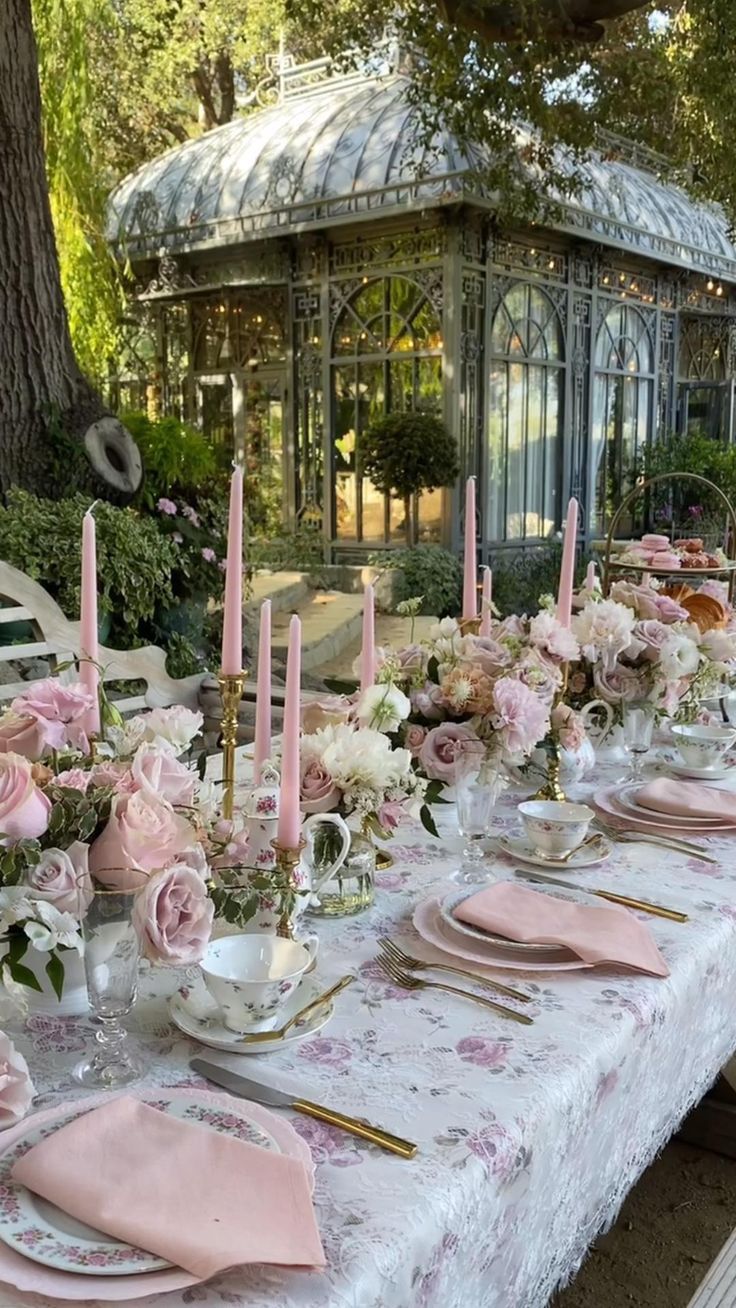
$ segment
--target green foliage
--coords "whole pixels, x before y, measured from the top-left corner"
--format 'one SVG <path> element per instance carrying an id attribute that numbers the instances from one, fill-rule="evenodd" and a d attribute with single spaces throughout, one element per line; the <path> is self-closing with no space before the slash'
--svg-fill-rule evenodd
<path id="1" fill-rule="evenodd" d="M 534 549 L 521 552 L 510 558 L 502 556 L 493 560 L 493 600 L 502 617 L 513 613 L 534 615 L 538 610 L 540 596 L 557 593 L 562 554 L 562 544 L 556 541 Z"/>
<path id="2" fill-rule="evenodd" d="M 248 563 L 255 569 L 263 568 L 277 570 L 310 572 L 320 567 L 324 562 L 324 539 L 318 530 L 307 528 L 299 528 L 293 532 L 285 528 L 267 539 L 257 537 L 249 541 L 247 548 Z"/>
<path id="3" fill-rule="evenodd" d="M 724 503 L 716 492 L 698 482 L 678 479 L 652 487 L 648 509 L 652 528 L 666 530 L 672 525 L 678 534 L 702 536 L 710 548 L 723 544 L 726 515 Z M 649 447 L 642 471 L 647 477 L 658 475 L 670 476 L 675 473 L 691 473 L 712 481 L 736 506 L 736 446 L 724 444 L 700 432 L 672 436 Z"/>
<path id="4" fill-rule="evenodd" d="M 137 503 L 149 509 L 154 508 L 160 498 L 182 496 L 196 498 L 204 486 L 216 479 L 217 465 L 214 449 L 205 436 L 194 427 L 172 416 L 151 420 L 143 413 L 128 412 L 121 414 L 121 420 L 135 440 L 141 454 L 144 470 L 144 478 L 136 499 Z"/>
<path id="5" fill-rule="evenodd" d="M 173 599 L 170 577 L 175 561 L 175 546 L 162 536 L 155 522 L 140 516 L 132 509 L 120 509 L 101 501 L 96 508 L 100 614 L 110 614 L 112 621 L 110 643 L 125 648 L 141 642 L 135 638 L 142 624 L 153 617 L 158 605 L 170 603 Z M 69 618 L 75 619 L 79 614 L 82 518 L 90 503 L 82 493 L 60 502 L 39 498 L 19 489 L 10 490 L 0 510 L 0 557 L 41 583 L 49 591 Z"/>
<path id="6" fill-rule="evenodd" d="M 404 499 L 422 491 L 453 485 L 458 475 L 459 467 L 455 440 L 440 419 L 432 415 L 419 412 L 389 413 L 371 424 L 361 436 L 359 444 L 360 473 L 371 480 L 379 491 Z"/>
<path id="7" fill-rule="evenodd" d="M 457 614 L 460 609 L 462 585 L 462 566 L 456 555 L 438 545 L 420 545 L 413 548 L 383 552 L 372 556 L 370 561 L 374 566 L 400 571 L 402 575 L 399 604 L 421 596 L 421 612 L 440 617 Z"/>

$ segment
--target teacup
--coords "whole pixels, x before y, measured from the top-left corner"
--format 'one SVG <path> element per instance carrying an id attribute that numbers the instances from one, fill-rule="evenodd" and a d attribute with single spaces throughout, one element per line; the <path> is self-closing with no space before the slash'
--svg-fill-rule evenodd
<path id="1" fill-rule="evenodd" d="M 584 840 L 589 826 L 595 815 L 590 808 L 582 804 L 567 802 L 531 800 L 520 804 L 518 808 L 530 841 L 538 855 L 550 857 L 561 857 L 571 852 Z"/>
<path id="2" fill-rule="evenodd" d="M 274 1022 L 293 995 L 316 956 L 316 938 L 312 937 L 307 944 L 275 936 L 259 934 L 240 934 L 211 941 L 200 967 L 207 988 L 222 1010 L 224 1025 L 234 1032 L 244 1033 Z"/>
<path id="3" fill-rule="evenodd" d="M 671 734 L 680 755 L 686 765 L 698 768 L 707 768 L 716 767 L 723 759 L 726 753 L 736 740 L 736 731 L 732 726 L 720 725 L 692 724 L 688 725 L 672 725 Z"/>

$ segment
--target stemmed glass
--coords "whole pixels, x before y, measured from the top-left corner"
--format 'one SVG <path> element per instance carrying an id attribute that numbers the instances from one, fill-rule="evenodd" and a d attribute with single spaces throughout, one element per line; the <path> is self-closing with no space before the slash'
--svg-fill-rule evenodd
<path id="1" fill-rule="evenodd" d="M 498 775 L 490 771 L 479 756 L 471 754 L 460 757 L 455 766 L 455 795 L 458 829 L 464 840 L 463 855 L 463 866 L 451 874 L 451 879 L 461 884 L 476 884 L 490 881 L 492 877 L 488 869 L 482 866 L 486 855 L 482 844 L 490 832 L 493 815 L 500 788 Z"/>
<path id="2" fill-rule="evenodd" d="M 631 782 L 641 782 L 644 757 L 651 746 L 654 721 L 654 709 L 650 703 L 632 702 L 623 704 L 623 731 L 625 748 L 630 757 L 630 772 L 624 780 Z"/>
<path id="3" fill-rule="evenodd" d="M 106 870 L 93 879 L 86 875 L 78 879 L 78 901 L 81 933 L 84 943 L 84 960 L 89 1003 L 98 1025 L 95 1050 L 75 1067 L 73 1075 L 78 1082 L 89 1087 L 112 1089 L 131 1083 L 142 1075 L 143 1067 L 127 1048 L 127 1032 L 121 1021 L 130 1011 L 136 999 L 140 945 L 134 918 L 136 899 L 148 879 L 145 873 L 126 868 Z"/>

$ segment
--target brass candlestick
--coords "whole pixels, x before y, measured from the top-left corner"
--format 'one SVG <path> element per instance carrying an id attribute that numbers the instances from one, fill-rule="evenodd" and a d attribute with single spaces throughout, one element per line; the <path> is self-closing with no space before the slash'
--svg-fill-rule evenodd
<path id="1" fill-rule="evenodd" d="M 225 819 L 232 819 L 234 807 L 235 769 L 235 751 L 237 740 L 238 713 L 244 685 L 245 671 L 235 674 L 225 674 L 221 672 L 218 677 L 222 702 L 222 723 L 221 732 L 223 759 L 222 779 L 223 789 L 222 812 Z"/>
<path id="2" fill-rule="evenodd" d="M 294 939 L 291 918 L 294 901 L 298 892 L 298 887 L 294 873 L 298 865 L 306 842 L 301 838 L 297 847 L 285 846 L 278 839 L 274 839 L 271 843 L 276 853 L 278 890 L 281 897 L 281 913 L 276 933 L 280 938 Z"/>
<path id="3" fill-rule="evenodd" d="M 547 779 L 532 797 L 535 800 L 548 800 L 560 802 L 565 802 L 567 798 L 560 782 L 560 747 L 559 736 L 556 728 L 551 727 L 550 731 L 551 741 L 550 749 L 547 755 Z M 553 710 L 564 702 L 567 690 L 569 675 L 569 663 L 565 662 L 562 666 L 562 683 L 553 701 Z"/>
<path id="4" fill-rule="evenodd" d="M 461 618 L 458 623 L 460 631 L 463 636 L 472 635 L 480 635 L 481 618 L 480 616 L 473 618 Z"/>

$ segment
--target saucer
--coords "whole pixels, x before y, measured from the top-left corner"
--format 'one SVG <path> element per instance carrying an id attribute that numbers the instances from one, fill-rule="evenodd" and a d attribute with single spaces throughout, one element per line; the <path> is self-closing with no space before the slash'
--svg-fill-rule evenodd
<path id="1" fill-rule="evenodd" d="M 589 846 L 584 849 L 578 849 L 565 861 L 537 853 L 529 841 L 522 837 L 513 837 L 501 835 L 496 837 L 495 844 L 501 852 L 521 862 L 542 868 L 572 870 L 598 865 L 602 863 L 611 855 L 612 847 L 606 839 L 601 836 L 595 846 Z"/>
<path id="2" fill-rule="evenodd" d="M 663 760 L 668 770 L 680 776 L 706 781 L 711 780 L 722 780 L 734 773 L 734 761 L 731 755 L 731 761 L 708 767 L 700 767 L 692 766 L 680 761 L 676 757 L 669 755 L 664 755 Z"/>
<path id="3" fill-rule="evenodd" d="M 260 1053 L 282 1049 L 320 1031 L 334 1015 L 334 1002 L 328 1001 L 287 1032 L 285 1036 L 277 1040 L 244 1040 L 242 1034 L 229 1030 L 222 1021 L 221 1010 L 209 994 L 202 978 L 198 977 L 191 983 L 181 987 L 170 999 L 168 1006 L 170 1019 L 185 1035 L 215 1049 L 240 1054 Z M 283 1025 L 297 1012 L 319 996 L 327 986 L 312 979 L 303 981 L 279 1014 L 268 1026 L 262 1024 L 261 1029 L 276 1029 Z"/>

